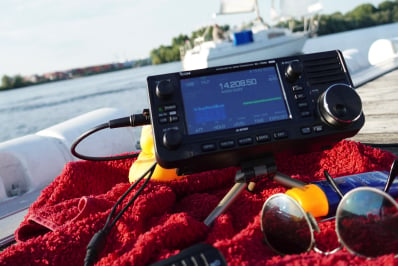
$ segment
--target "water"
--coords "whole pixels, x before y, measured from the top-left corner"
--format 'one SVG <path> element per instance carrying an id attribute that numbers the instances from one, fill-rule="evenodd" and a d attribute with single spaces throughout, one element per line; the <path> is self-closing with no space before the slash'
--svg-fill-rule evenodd
<path id="1" fill-rule="evenodd" d="M 99 108 L 108 107 L 114 107 L 124 109 L 128 114 L 139 113 L 145 108 L 149 107 L 146 91 L 146 77 L 150 75 L 156 75 L 164 73 L 180 71 L 182 67 L 180 62 L 131 69 L 71 80 L 56 82 L 13 90 L 0 92 L 0 142 L 35 132 L 77 116 Z M 330 35 L 312 39 L 307 42 L 304 48 L 304 53 L 338 49 L 342 50 L 353 49 L 359 50 L 362 54 L 367 55 L 367 51 L 373 41 L 382 38 L 398 37 L 398 23 Z"/>
<path id="2" fill-rule="evenodd" d="M 149 107 L 148 98 L 146 94 L 146 77 L 150 75 L 155 75 L 164 73 L 181 71 L 181 62 L 130 69 L 70 80 L 62 81 L 0 92 L 0 122 L 1 126 L 0 135 L 0 142 L 33 133 L 82 114 L 101 108 L 108 107 L 114 107 L 123 109 L 128 114 L 141 113 L 143 109 Z"/>
<path id="3" fill-rule="evenodd" d="M 339 49 L 341 50 L 356 49 L 361 52 L 367 57 L 368 51 L 372 43 L 376 40 L 384 38 L 389 38 L 398 37 L 398 23 L 393 23 L 384 25 L 361 29 L 350 31 L 343 32 L 335 34 L 323 36 L 311 39 L 307 41 L 302 51 L 306 53 L 313 52 L 319 52 L 327 50 L 332 50 Z"/>

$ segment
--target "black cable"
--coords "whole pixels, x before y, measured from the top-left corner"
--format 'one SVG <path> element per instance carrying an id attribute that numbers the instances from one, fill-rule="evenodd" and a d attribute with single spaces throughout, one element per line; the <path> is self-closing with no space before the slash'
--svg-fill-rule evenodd
<path id="1" fill-rule="evenodd" d="M 150 174 L 150 175 L 147 179 L 143 185 L 137 192 L 139 194 L 143 188 L 144 187 L 145 187 L 147 183 L 152 176 L 154 170 L 156 166 L 156 162 L 155 161 L 148 169 L 144 174 L 133 183 L 130 187 L 119 199 L 115 204 L 110 213 L 106 222 L 104 226 L 104 228 L 108 227 L 112 217 L 116 211 L 117 206 L 118 206 L 131 191 L 131 190 L 135 188 L 142 179 L 148 174 Z M 126 209 L 132 204 L 127 204 L 126 207 L 120 212 L 125 212 L 125 208 Z M 114 226 L 114 221 L 110 226 L 110 228 Z M 117 220 L 120 218 L 118 217 L 117 217 L 113 220 Z M 136 196 L 134 196 L 132 200 L 134 200 Z"/>
<path id="2" fill-rule="evenodd" d="M 97 161 L 104 161 L 117 160 L 131 158 L 136 158 L 139 154 L 132 154 L 116 156 L 109 156 L 103 157 L 89 156 L 81 154 L 76 151 L 76 148 L 84 139 L 98 131 L 108 128 L 133 127 L 145 125 L 150 124 L 149 109 L 144 109 L 142 114 L 137 114 L 126 117 L 111 120 L 107 123 L 101 124 L 91 129 L 79 136 L 71 146 L 71 153 L 76 157 L 84 160 Z"/>
<path id="3" fill-rule="evenodd" d="M 150 180 L 156 167 L 156 162 L 154 162 L 152 166 L 137 180 L 132 184 L 129 188 L 118 200 L 113 207 L 107 219 L 103 228 L 94 234 L 87 246 L 86 255 L 84 261 L 84 265 L 93 265 L 97 260 L 99 255 L 106 243 L 106 238 L 111 229 L 126 211 L 134 202 L 135 200 L 146 186 Z M 106 161 L 133 158 L 137 157 L 139 153 L 126 155 L 101 157 L 92 156 L 88 156 L 81 154 L 76 151 L 76 147 L 85 139 L 96 132 L 107 128 L 134 127 L 150 124 L 149 109 L 144 109 L 142 114 L 138 114 L 112 120 L 107 123 L 101 124 L 89 130 L 78 137 L 71 146 L 71 153 L 76 157 L 84 160 L 99 161 Z M 145 181 L 126 205 L 116 216 L 113 220 L 112 220 L 117 208 L 127 196 L 148 174 L 147 180 Z"/>
<path id="4" fill-rule="evenodd" d="M 94 234 L 87 247 L 86 255 L 84 261 L 84 265 L 87 266 L 93 265 L 98 259 L 98 256 L 104 247 L 106 243 L 106 237 L 112 228 L 128 208 L 133 204 L 135 200 L 146 186 L 150 180 L 157 164 L 154 162 L 150 168 L 138 179 L 132 184 L 129 188 L 119 199 L 115 204 L 112 209 L 103 228 Z M 145 181 L 135 194 L 129 201 L 123 209 L 118 213 L 116 217 L 112 220 L 117 208 L 125 198 L 148 174 L 148 176 Z"/>

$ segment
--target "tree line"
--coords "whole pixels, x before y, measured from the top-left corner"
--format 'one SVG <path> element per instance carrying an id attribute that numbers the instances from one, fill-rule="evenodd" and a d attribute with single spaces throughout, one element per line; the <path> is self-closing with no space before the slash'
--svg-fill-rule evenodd
<path id="1" fill-rule="evenodd" d="M 357 29 L 391 23 L 398 22 L 398 0 L 392 1 L 385 1 L 381 3 L 376 7 L 371 4 L 362 4 L 345 14 L 338 12 L 328 15 L 320 15 L 319 20 L 319 26 L 317 34 L 319 36 L 347 31 Z M 194 40 L 198 37 L 202 36 L 206 31 L 206 26 L 196 31 L 192 32 L 190 36 L 181 33 L 179 36 L 172 38 L 171 45 L 162 45 L 159 47 L 151 50 L 150 57 L 153 64 L 158 64 L 176 61 L 180 60 L 180 47 L 188 46 L 189 47 L 194 45 Z M 204 36 L 204 40 L 211 40 L 212 32 L 213 28 L 211 27 Z M 278 26 L 288 27 L 288 22 L 279 23 Z M 228 31 L 229 27 L 228 25 L 220 26 L 224 31 Z M 294 24 L 300 24 L 301 22 L 297 20 Z M 250 24 L 245 25 L 250 27 Z"/>
<path id="2" fill-rule="evenodd" d="M 358 6 L 349 12 L 344 15 L 339 12 L 329 15 L 322 15 L 320 18 L 320 23 L 318 33 L 319 36 L 329 34 L 374 26 L 396 22 L 398 22 L 398 1 L 396 0 L 394 1 L 385 1 L 381 3 L 376 7 L 371 4 L 363 4 Z"/>
<path id="3" fill-rule="evenodd" d="M 0 89 L 4 89 L 19 88 L 24 86 L 31 85 L 31 83 L 24 80 L 24 79 L 21 75 L 17 75 L 13 77 L 12 77 L 5 75 L 2 77 L 2 81 Z"/>
<path id="4" fill-rule="evenodd" d="M 24 77 L 20 75 L 11 76 L 5 75 L 2 77 L 0 85 L 0 91 L 3 90 L 14 89 L 33 85 L 37 85 L 45 83 L 81 77 L 98 74 L 125 69 L 133 67 L 134 68 L 152 64 L 149 58 L 132 61 L 125 63 L 119 63 L 100 65 L 92 66 L 88 67 L 76 68 L 65 71 L 58 71 L 49 73 L 42 75 L 33 75 L 28 77 Z"/>

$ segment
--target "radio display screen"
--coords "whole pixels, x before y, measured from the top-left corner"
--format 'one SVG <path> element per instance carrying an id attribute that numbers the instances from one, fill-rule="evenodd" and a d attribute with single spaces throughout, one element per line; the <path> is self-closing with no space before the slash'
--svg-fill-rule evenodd
<path id="1" fill-rule="evenodd" d="M 284 95 L 274 66 L 268 66 L 267 67 L 196 77 L 187 78 L 180 81 L 181 89 L 184 105 L 185 116 L 188 135 L 198 134 L 228 129 L 237 128 L 289 119 L 290 115 L 287 106 L 286 100 Z"/>

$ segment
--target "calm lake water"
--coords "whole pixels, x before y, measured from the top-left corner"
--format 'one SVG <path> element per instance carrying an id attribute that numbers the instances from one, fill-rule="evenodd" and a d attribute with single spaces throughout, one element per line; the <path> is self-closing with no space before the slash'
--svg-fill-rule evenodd
<path id="1" fill-rule="evenodd" d="M 140 113 L 143 108 L 149 107 L 146 92 L 146 77 L 150 75 L 156 75 L 164 73 L 180 71 L 182 67 L 180 62 L 131 69 L 71 80 L 57 82 L 8 91 L 0 92 L 0 142 L 25 135 L 30 134 L 90 111 L 105 107 L 114 107 L 123 109 L 128 113 Z M 305 53 L 339 49 L 343 50 L 350 49 L 357 49 L 367 55 L 367 51 L 373 41 L 382 38 L 398 37 L 398 23 L 383 26 L 341 33 L 312 39 L 307 42 L 304 48 Z"/>
<path id="2" fill-rule="evenodd" d="M 82 114 L 101 108 L 108 107 L 114 107 L 123 109 L 128 114 L 141 113 L 143 109 L 149 107 L 146 92 L 146 77 L 150 75 L 155 75 L 163 73 L 174 72 L 181 70 L 181 62 L 125 70 L 81 78 L 22 88 L 8 91 L 0 92 L 0 142 L 28 134 L 33 133 Z"/>

